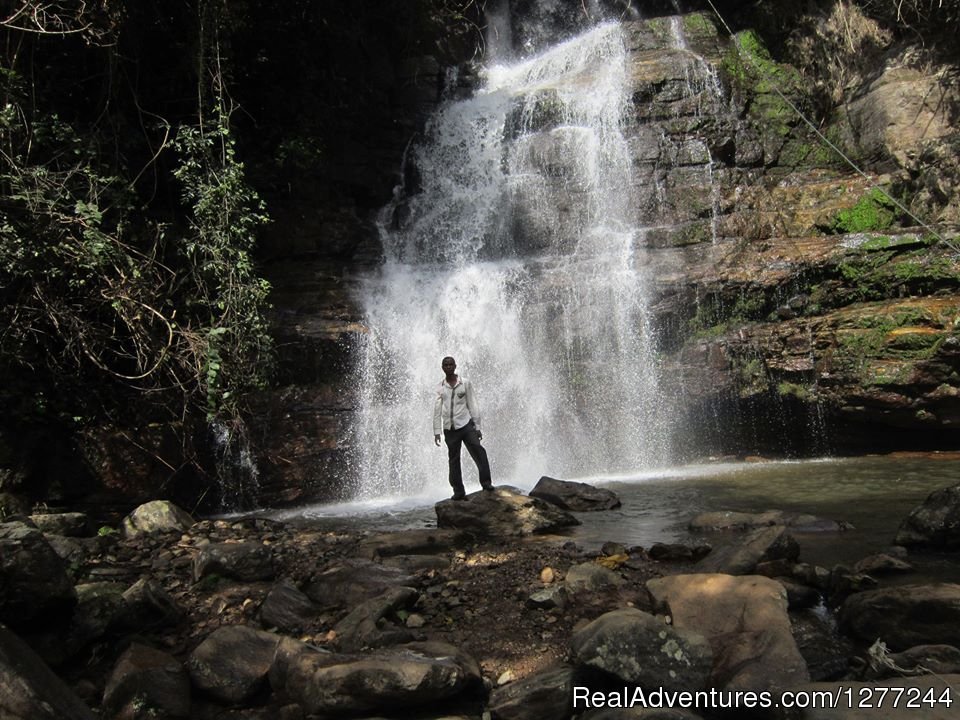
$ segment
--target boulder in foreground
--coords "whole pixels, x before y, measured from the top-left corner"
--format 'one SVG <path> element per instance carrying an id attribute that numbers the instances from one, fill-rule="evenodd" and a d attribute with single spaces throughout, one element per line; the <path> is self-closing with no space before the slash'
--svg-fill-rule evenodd
<path id="1" fill-rule="evenodd" d="M 482 491 L 470 494 L 462 501 L 446 500 L 436 504 L 438 527 L 464 530 L 483 537 L 521 536 L 551 532 L 581 524 L 574 516 L 542 500 L 517 493 L 505 488 L 497 488 L 491 492 Z"/>

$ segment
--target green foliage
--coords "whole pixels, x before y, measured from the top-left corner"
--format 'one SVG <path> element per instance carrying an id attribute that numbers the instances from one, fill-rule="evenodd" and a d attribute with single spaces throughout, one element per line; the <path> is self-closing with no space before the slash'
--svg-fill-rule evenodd
<path id="1" fill-rule="evenodd" d="M 250 254 L 254 246 L 256 228 L 267 221 L 262 201 L 245 181 L 243 164 L 237 159 L 235 143 L 223 113 L 218 111 L 214 127 L 181 127 L 175 143 L 181 163 L 173 173 L 182 185 L 184 202 L 191 208 L 190 234 L 185 240 L 183 251 L 190 278 L 198 294 L 190 300 L 197 310 L 198 327 L 194 328 L 202 361 L 201 382 L 208 419 L 234 407 L 240 393 L 266 386 L 272 366 L 272 343 L 264 313 L 270 288 L 267 281 L 257 276 Z"/>
<path id="2" fill-rule="evenodd" d="M 780 396 L 788 397 L 793 397 L 804 402 L 810 402 L 814 400 L 814 395 L 808 387 L 798 384 L 790 382 L 780 382 L 777 387 L 777 391 Z"/>
<path id="3" fill-rule="evenodd" d="M 897 219 L 895 203 L 887 194 L 878 188 L 874 188 L 857 202 L 853 207 L 842 210 L 838 213 L 830 229 L 834 233 L 840 234 L 849 233 L 882 232 L 891 228 Z"/>
<path id="4" fill-rule="evenodd" d="M 129 35 L 139 29 L 129 17 L 152 29 L 165 10 L 149 2 L 105 17 L 103 26 L 92 24 L 82 46 L 72 45 L 69 37 L 0 27 L 9 47 L 19 47 L 0 71 L 0 318 L 0 370 L 4 376 L 5 423 L 14 429 L 37 422 L 81 432 L 87 423 L 141 423 L 198 416 L 235 419 L 243 412 L 242 395 L 269 382 L 273 349 L 264 314 L 270 285 L 258 275 L 251 255 L 266 212 L 246 178 L 228 116 L 227 76 L 219 43 L 227 10 L 221 4 L 203 1 L 169 11 L 181 34 L 196 32 L 196 88 L 193 93 L 151 85 L 152 98 L 118 99 L 114 93 L 130 86 L 111 75 L 122 56 L 95 44 L 123 26 Z M 175 122 L 140 109 L 170 107 L 157 99 L 167 92 L 177 97 Z M 103 88 L 70 87 L 75 65 L 85 77 L 103 77 Z M 150 72 L 147 52 L 127 45 Z M 194 108 L 182 98 L 197 97 Z M 127 38 L 118 31 L 111 43 Z M 81 9 L 70 22 L 83 20 Z M 243 14 L 239 5 L 230 19 Z M 178 183 L 181 195 L 169 190 Z"/>

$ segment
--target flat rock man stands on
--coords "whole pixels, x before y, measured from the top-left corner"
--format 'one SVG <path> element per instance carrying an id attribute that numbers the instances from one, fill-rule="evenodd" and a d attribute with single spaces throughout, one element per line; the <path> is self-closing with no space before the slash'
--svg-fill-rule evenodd
<path id="1" fill-rule="evenodd" d="M 457 375 L 455 358 L 449 356 L 442 359 L 441 365 L 446 377 L 438 386 L 433 421 L 435 444 L 439 447 L 441 429 L 448 449 L 449 473 L 449 482 L 454 491 L 453 500 L 461 500 L 465 498 L 460 459 L 461 445 L 465 444 L 478 469 L 480 484 L 484 490 L 492 490 L 491 474 L 486 452 L 482 445 L 481 418 L 478 404 L 469 381 Z"/>

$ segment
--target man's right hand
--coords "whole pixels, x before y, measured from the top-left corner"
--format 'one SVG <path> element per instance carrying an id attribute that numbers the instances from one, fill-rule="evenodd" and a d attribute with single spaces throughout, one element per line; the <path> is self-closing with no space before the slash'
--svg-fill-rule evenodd
<path id="1" fill-rule="evenodd" d="M 436 446 L 440 446 L 441 442 L 441 436 L 437 433 L 434 437 Z"/>

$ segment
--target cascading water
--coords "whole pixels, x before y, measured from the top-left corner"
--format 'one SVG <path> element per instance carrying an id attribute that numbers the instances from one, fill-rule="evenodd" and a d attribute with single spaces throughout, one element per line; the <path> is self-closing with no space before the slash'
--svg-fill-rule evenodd
<path id="1" fill-rule="evenodd" d="M 644 237 L 630 204 L 631 158 L 622 129 L 626 108 L 626 54 L 620 26 L 608 22 L 525 61 L 486 68 L 484 85 L 471 99 L 447 103 L 409 152 L 417 187 L 401 188 L 381 227 L 386 261 L 376 276 L 365 280 L 362 300 L 369 332 L 361 353 L 361 409 L 353 437 L 359 497 L 446 493 L 446 449 L 433 446 L 431 416 L 442 356 L 455 355 L 461 373 L 473 381 L 483 407 L 483 431 L 496 482 L 529 487 L 543 474 L 568 478 L 603 473 L 621 473 L 668 463 L 670 402 L 661 394 L 658 363 L 649 332 L 644 268 L 637 253 Z M 474 467 L 464 452 L 465 479 L 476 488 Z"/>

